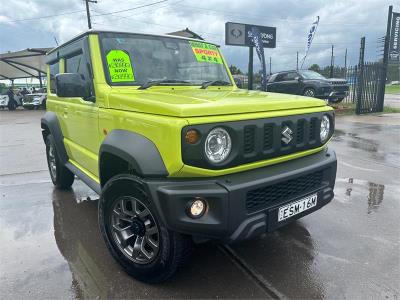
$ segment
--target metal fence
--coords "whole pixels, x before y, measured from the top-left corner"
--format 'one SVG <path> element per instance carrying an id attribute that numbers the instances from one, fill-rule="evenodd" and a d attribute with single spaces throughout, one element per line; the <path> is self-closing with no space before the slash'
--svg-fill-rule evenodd
<path id="1" fill-rule="evenodd" d="M 379 91 L 380 86 L 384 80 L 384 74 L 383 64 L 379 62 L 366 62 L 363 64 L 349 67 L 346 71 L 345 78 L 350 86 L 349 93 L 343 101 L 345 103 L 352 103 L 356 105 L 356 114 L 361 114 L 382 111 L 383 99 L 381 99 Z"/>

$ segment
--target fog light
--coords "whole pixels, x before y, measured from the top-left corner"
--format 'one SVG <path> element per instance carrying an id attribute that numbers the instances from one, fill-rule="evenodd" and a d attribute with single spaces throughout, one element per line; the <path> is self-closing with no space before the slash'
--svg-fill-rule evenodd
<path id="1" fill-rule="evenodd" d="M 198 199 L 196 199 L 190 203 L 189 204 L 188 211 L 188 215 L 192 218 L 199 218 L 204 215 L 205 212 L 207 207 L 205 200 L 196 198 Z"/>

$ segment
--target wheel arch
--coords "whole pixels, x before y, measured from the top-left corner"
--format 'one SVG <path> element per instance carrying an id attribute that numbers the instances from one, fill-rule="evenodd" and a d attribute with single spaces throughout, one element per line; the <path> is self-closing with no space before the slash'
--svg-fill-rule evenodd
<path id="1" fill-rule="evenodd" d="M 42 134 L 44 142 L 46 142 L 46 138 L 51 133 L 54 139 L 56 148 L 60 161 L 64 164 L 68 162 L 68 157 L 63 141 L 64 138 L 62 132 L 57 116 L 54 112 L 46 112 L 42 118 L 41 117 L 41 122 Z"/>
<path id="2" fill-rule="evenodd" d="M 99 176 L 101 188 L 103 187 L 109 179 L 116 175 L 123 173 L 130 173 L 142 177 L 164 177 L 168 176 L 168 172 L 160 154 L 155 144 L 150 140 L 144 136 L 136 133 L 125 130 L 117 129 L 109 133 L 101 145 L 99 152 Z"/>

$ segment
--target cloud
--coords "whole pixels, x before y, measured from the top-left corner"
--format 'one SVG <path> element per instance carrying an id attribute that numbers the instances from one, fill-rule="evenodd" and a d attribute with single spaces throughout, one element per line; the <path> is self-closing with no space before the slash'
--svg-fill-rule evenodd
<path id="1" fill-rule="evenodd" d="M 267 61 L 272 57 L 272 71 L 296 68 L 296 51 L 302 58 L 306 41 L 306 36 L 311 24 L 318 14 L 321 19 L 320 24 L 307 60 L 306 65 L 317 63 L 321 65 L 329 65 L 331 44 L 335 44 L 335 63 L 343 65 L 345 48 L 348 48 L 348 61 L 352 64 L 357 63 L 360 37 L 366 36 L 367 41 L 366 56 L 369 61 L 378 59 L 377 39 L 385 34 L 387 11 L 390 2 L 385 0 L 348 0 L 324 1 L 320 0 L 298 1 L 249 0 L 245 1 L 219 0 L 205 2 L 172 0 L 147 7 L 116 14 L 102 15 L 103 14 L 135 7 L 157 1 L 127 1 L 99 0 L 97 4 L 90 4 L 93 27 L 101 29 L 153 33 L 159 34 L 174 31 L 188 27 L 212 42 L 220 44 L 228 62 L 237 65 L 243 70 L 247 70 L 248 50 L 242 47 L 224 46 L 224 23 L 229 21 L 272 26 L 277 27 L 277 49 L 265 49 Z M 60 42 L 64 42 L 88 28 L 83 0 L 28 0 L 24 1 L 8 0 L 0 8 L 0 22 L 2 26 L 0 40 L 0 51 L 13 50 L 35 46 L 39 42 L 44 43 L 40 46 L 54 46 L 54 37 Z M 16 20 L 49 16 L 68 12 L 72 13 L 50 18 L 13 22 Z M 255 69 L 259 68 L 258 60 L 255 56 Z M 395 6 L 395 10 L 400 8 Z"/>

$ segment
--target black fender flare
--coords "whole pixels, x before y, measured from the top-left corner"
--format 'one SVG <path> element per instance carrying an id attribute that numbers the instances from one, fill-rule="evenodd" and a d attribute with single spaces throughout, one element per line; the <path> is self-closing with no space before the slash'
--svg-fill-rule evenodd
<path id="1" fill-rule="evenodd" d="M 100 147 L 99 154 L 99 177 L 102 178 L 102 162 L 103 154 L 108 153 L 123 159 L 131 165 L 137 175 L 141 177 L 165 177 L 169 175 L 161 156 L 155 144 L 151 140 L 140 134 L 125 130 L 115 129 L 108 134 Z"/>
<path id="2" fill-rule="evenodd" d="M 64 139 L 59 122 L 57 116 L 54 112 L 46 112 L 41 119 L 41 125 L 43 138 L 46 143 L 46 138 L 48 133 L 52 134 L 54 139 L 57 152 L 59 158 L 62 164 L 66 164 L 69 159 L 65 148 L 63 140 Z"/>

